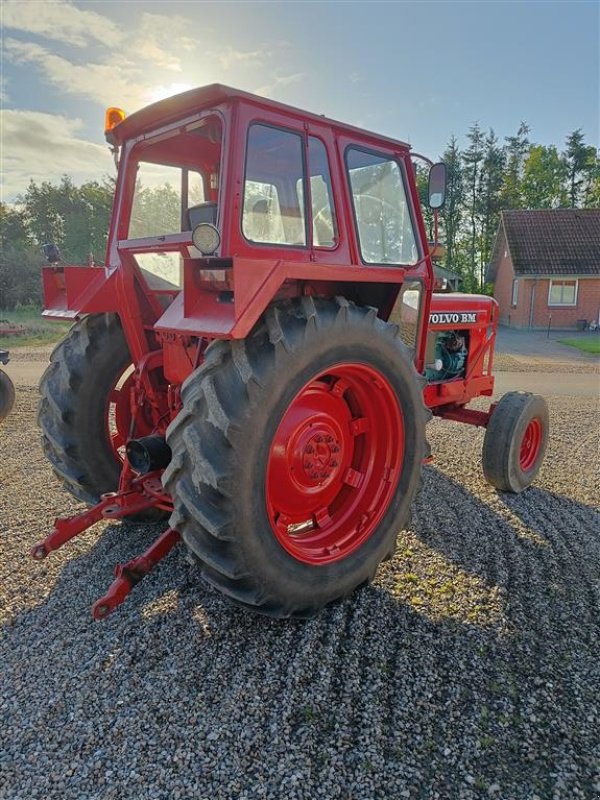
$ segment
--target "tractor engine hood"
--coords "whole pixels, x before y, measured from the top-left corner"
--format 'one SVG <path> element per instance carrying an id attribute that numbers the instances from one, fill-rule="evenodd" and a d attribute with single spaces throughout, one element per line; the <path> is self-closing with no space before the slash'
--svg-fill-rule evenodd
<path id="1" fill-rule="evenodd" d="M 493 298 L 481 295 L 456 293 L 432 294 L 428 325 L 429 329 L 447 329 L 477 327 L 487 326 L 495 320 L 497 316 L 498 304 Z"/>

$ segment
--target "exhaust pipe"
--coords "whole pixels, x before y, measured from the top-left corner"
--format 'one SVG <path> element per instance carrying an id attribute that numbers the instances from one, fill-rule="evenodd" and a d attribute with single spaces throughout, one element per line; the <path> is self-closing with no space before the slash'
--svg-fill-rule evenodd
<path id="1" fill-rule="evenodd" d="M 134 470 L 142 475 L 164 468 L 169 464 L 172 455 L 170 447 L 168 446 L 164 437 L 154 435 L 130 440 L 126 446 L 126 453 L 129 463 Z"/>

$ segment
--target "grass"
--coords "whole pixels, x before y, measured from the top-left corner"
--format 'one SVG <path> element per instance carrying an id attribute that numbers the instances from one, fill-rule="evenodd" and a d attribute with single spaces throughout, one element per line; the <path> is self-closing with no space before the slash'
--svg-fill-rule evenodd
<path id="1" fill-rule="evenodd" d="M 55 343 L 64 337 L 71 324 L 51 322 L 41 317 L 41 309 L 35 306 L 23 306 L 12 310 L 5 310 L 0 308 L 0 321 L 7 321 L 16 326 L 23 326 L 24 332 L 18 335 L 0 335 L 0 348 L 12 350 L 22 347 L 38 346 Z"/>
<path id="2" fill-rule="evenodd" d="M 561 343 L 576 348 L 583 352 L 595 355 L 600 355 L 600 336 L 596 337 L 592 337 L 584 339 L 562 339 L 558 341 Z"/>

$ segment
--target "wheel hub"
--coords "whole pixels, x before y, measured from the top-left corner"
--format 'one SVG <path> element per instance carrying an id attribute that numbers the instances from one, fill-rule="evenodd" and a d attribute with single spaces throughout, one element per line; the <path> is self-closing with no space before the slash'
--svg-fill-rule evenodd
<path id="1" fill-rule="evenodd" d="M 302 464 L 305 481 L 314 484 L 329 480 L 339 470 L 342 457 L 341 450 L 341 442 L 332 426 L 325 424 L 320 424 L 315 432 L 313 428 L 308 429 L 312 432 L 301 453 Z"/>

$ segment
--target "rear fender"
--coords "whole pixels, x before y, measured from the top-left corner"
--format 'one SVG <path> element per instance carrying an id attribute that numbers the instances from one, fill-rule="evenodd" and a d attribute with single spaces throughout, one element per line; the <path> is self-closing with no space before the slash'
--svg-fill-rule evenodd
<path id="1" fill-rule="evenodd" d="M 103 267 L 75 266 L 47 266 L 42 269 L 44 308 L 42 316 L 49 319 L 66 320 L 76 320 L 81 314 L 117 311 L 117 295 L 115 289 L 115 278 L 117 270 Z"/>

